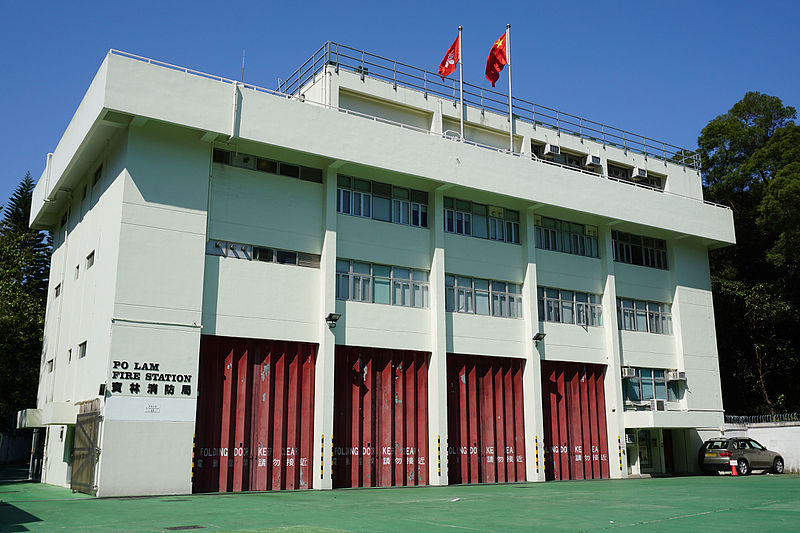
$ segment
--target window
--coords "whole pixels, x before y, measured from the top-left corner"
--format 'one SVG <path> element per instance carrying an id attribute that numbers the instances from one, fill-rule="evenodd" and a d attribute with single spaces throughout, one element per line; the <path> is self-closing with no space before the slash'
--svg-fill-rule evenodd
<path id="1" fill-rule="evenodd" d="M 93 266 L 95 259 L 95 253 L 93 250 L 86 258 L 86 268 L 87 270 Z"/>
<path id="2" fill-rule="evenodd" d="M 429 307 L 429 291 L 428 272 L 420 270 L 401 267 L 375 264 L 344 259 L 337 259 L 336 288 L 336 299 L 373 303 L 378 303 L 409 307 L 425 308 Z"/>
<path id="3" fill-rule="evenodd" d="M 502 281 L 472 278 L 449 274 L 445 275 L 446 297 L 446 311 L 491 316 L 514 318 L 522 318 L 522 308 L 521 285 Z"/>
<path id="4" fill-rule="evenodd" d="M 213 162 L 219 163 L 262 172 L 319 183 L 322 183 L 322 170 L 318 168 L 299 165 L 258 157 L 248 154 L 243 154 L 220 149 L 214 149 L 213 154 Z"/>
<path id="5" fill-rule="evenodd" d="M 635 184 L 641 184 L 661 190 L 664 188 L 664 177 L 645 171 L 645 176 L 635 176 L 632 168 L 607 163 L 609 177 L 615 178 L 624 182 Z"/>
<path id="6" fill-rule="evenodd" d="M 46 369 L 47 373 L 52 373 L 54 370 L 54 359 L 51 359 L 46 362 Z"/>
<path id="7" fill-rule="evenodd" d="M 60 282 L 59 284 L 57 284 L 54 290 L 54 297 L 57 298 L 61 295 L 61 293 L 62 287 Z"/>
<path id="8" fill-rule="evenodd" d="M 72 349 L 68 349 L 68 363 L 71 363 L 72 357 Z"/>
<path id="9" fill-rule="evenodd" d="M 428 196 L 427 192 L 346 176 L 338 176 L 337 183 L 337 213 L 350 215 L 417 227 L 428 227 Z"/>
<path id="10" fill-rule="evenodd" d="M 611 177 L 624 180 L 630 180 L 632 175 L 632 169 L 630 168 L 623 167 L 607 162 L 608 175 Z"/>
<path id="11" fill-rule="evenodd" d="M 652 399 L 659 399 L 673 402 L 680 400 L 680 383 L 676 381 L 666 381 L 665 374 L 665 370 L 661 369 L 641 368 L 635 368 L 635 377 L 631 378 L 627 378 L 623 388 L 626 402 L 639 403 L 649 402 Z"/>
<path id="12" fill-rule="evenodd" d="M 84 358 L 86 356 L 87 342 L 85 341 L 78 345 L 78 359 Z"/>
<path id="13" fill-rule="evenodd" d="M 552 155 L 551 159 L 553 162 L 575 168 L 583 169 L 583 163 L 586 159 L 586 155 L 582 156 L 565 152 L 561 149 L 561 153 Z"/>
<path id="14" fill-rule="evenodd" d="M 539 321 L 573 324 L 587 326 L 602 326 L 602 314 L 601 295 L 546 287 L 538 287 L 538 297 Z"/>
<path id="15" fill-rule="evenodd" d="M 445 232 L 517 244 L 520 244 L 519 227 L 520 216 L 518 211 L 453 198 L 444 197 L 444 228 Z"/>
<path id="16" fill-rule="evenodd" d="M 666 241 L 660 239 L 645 237 L 617 231 L 612 231 L 614 261 L 648 267 L 662 269 L 668 269 Z"/>
<path id="17" fill-rule="evenodd" d="M 209 241 L 207 244 L 206 254 L 238 259 L 250 260 L 262 262 L 273 262 L 288 265 L 295 265 L 303 267 L 319 268 L 321 258 L 319 254 L 315 254 L 286 250 L 219 241 Z"/>
<path id="18" fill-rule="evenodd" d="M 74 279 L 79 279 L 80 269 L 80 265 L 76 265 L 74 272 Z"/>
<path id="19" fill-rule="evenodd" d="M 649 301 L 643 301 L 624 298 L 617 298 L 617 306 L 619 329 L 633 331 L 639 331 L 662 334 L 671 335 L 672 331 L 671 310 L 669 304 Z"/>
<path id="20" fill-rule="evenodd" d="M 282 250 L 276 250 L 275 258 L 277 263 L 282 264 L 287 264 L 296 265 L 298 262 L 298 256 L 297 252 L 294 252 Z"/>
<path id="21" fill-rule="evenodd" d="M 575 223 L 536 215 L 534 219 L 535 225 L 535 240 L 537 248 L 597 258 L 599 257 L 598 228 L 594 226 Z"/>
<path id="22" fill-rule="evenodd" d="M 300 178 L 300 166 L 286 163 L 279 163 L 279 175 L 295 178 Z"/>

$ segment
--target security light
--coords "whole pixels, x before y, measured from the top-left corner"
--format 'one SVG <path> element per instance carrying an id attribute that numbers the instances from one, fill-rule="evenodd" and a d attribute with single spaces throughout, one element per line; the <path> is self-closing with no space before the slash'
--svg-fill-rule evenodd
<path id="1" fill-rule="evenodd" d="M 328 325 L 329 328 L 332 329 L 336 327 L 336 324 L 341 317 L 341 314 L 337 313 L 330 313 L 326 316 L 325 320 Z"/>
<path id="2" fill-rule="evenodd" d="M 533 339 L 535 347 L 536 346 L 538 346 L 539 341 L 541 341 L 545 338 L 546 334 L 541 332 L 539 332 L 534 335 Z"/>

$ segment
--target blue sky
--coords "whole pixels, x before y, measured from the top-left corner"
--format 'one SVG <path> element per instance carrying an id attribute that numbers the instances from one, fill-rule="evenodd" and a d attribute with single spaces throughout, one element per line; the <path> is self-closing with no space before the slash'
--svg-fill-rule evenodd
<path id="1" fill-rule="evenodd" d="M 482 73 L 491 43 L 512 23 L 513 94 L 525 99 L 691 149 L 701 129 L 712 118 L 726 111 L 750 89 L 781 97 L 786 105 L 800 106 L 800 1 L 547 2 L 422 1 L 389 2 L 239 1 L 235 2 L 107 1 L 48 2 L 5 0 L 0 21 L 0 117 L 0 204 L 5 200 L 28 169 L 36 180 L 42 174 L 46 153 L 54 149 L 109 47 L 237 79 L 240 74 L 242 49 L 246 49 L 246 81 L 272 89 L 278 77 L 286 77 L 328 39 L 435 71 L 461 23 L 464 28 L 465 81 L 489 86 Z M 506 91 L 504 74 L 497 87 Z"/>

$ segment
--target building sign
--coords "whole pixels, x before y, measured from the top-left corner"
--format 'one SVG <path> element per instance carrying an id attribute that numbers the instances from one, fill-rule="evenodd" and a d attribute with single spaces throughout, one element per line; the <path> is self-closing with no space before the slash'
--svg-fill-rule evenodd
<path id="1" fill-rule="evenodd" d="M 110 371 L 110 385 L 109 390 L 112 395 L 127 395 L 131 396 L 144 395 L 167 397 L 193 397 L 195 385 L 192 374 L 168 372 L 163 369 L 161 363 L 120 360 L 113 360 Z"/>

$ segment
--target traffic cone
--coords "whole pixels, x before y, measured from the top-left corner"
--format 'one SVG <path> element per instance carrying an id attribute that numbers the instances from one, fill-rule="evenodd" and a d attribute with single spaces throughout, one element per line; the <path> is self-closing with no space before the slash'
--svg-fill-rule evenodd
<path id="1" fill-rule="evenodd" d="M 732 476 L 738 476 L 737 467 L 737 463 L 735 462 L 734 461 L 731 465 L 731 470 Z"/>

